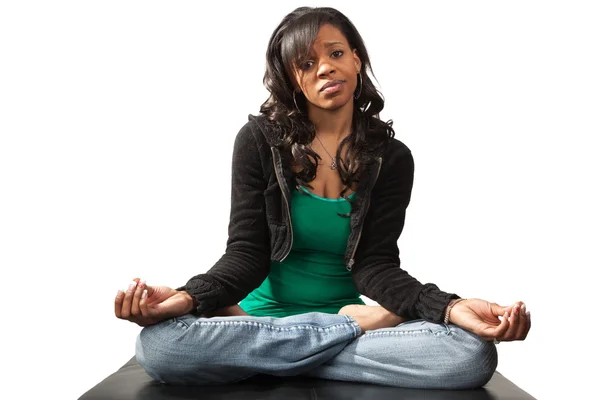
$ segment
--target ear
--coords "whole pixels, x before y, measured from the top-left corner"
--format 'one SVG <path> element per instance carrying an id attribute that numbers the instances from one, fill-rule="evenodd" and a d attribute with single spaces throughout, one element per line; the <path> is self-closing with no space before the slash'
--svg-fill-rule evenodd
<path id="1" fill-rule="evenodd" d="M 353 56 L 355 64 L 357 74 L 360 73 L 362 67 L 362 63 L 358 55 L 358 53 L 356 49 L 354 49 L 353 52 Z"/>

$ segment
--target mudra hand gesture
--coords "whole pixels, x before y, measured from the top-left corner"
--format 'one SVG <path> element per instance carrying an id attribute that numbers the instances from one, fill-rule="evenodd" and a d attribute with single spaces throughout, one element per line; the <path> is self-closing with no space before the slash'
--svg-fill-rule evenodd
<path id="1" fill-rule="evenodd" d="M 150 325 L 154 324 L 166 319 L 183 315 L 192 310 L 193 301 L 190 295 L 186 292 L 178 291 L 166 286 L 149 286 L 136 277 L 129 285 L 128 289 L 125 292 L 119 291 L 115 299 L 115 314 L 117 318 L 128 320 L 144 327 Z"/>
<path id="2" fill-rule="evenodd" d="M 480 299 L 472 298 L 474 299 L 461 299 L 453 305 L 450 311 L 450 322 L 474 333 L 488 341 L 493 341 L 497 343 L 504 341 L 524 340 L 529 332 L 531 325 L 530 313 L 527 311 L 524 303 L 519 301 L 510 306 L 503 306 Z"/>

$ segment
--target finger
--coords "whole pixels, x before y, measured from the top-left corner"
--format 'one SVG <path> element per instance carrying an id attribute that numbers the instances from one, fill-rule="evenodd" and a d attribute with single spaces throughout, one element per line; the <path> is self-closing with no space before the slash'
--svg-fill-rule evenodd
<path id="1" fill-rule="evenodd" d="M 510 319 L 510 325 L 508 329 L 504 335 L 497 340 L 509 341 L 513 341 L 517 337 L 517 333 L 519 329 L 521 323 L 520 312 L 521 303 L 517 303 L 511 310 Z"/>
<path id="2" fill-rule="evenodd" d="M 125 294 L 122 290 L 118 290 L 118 292 L 115 298 L 115 305 L 114 303 L 115 310 L 115 315 L 117 318 L 121 318 L 121 314 L 122 302 Z"/>
<path id="3" fill-rule="evenodd" d="M 121 309 L 121 316 L 126 319 L 130 317 L 131 313 L 131 307 L 133 294 L 134 290 L 137 285 L 137 281 L 132 281 L 129 285 L 125 293 Z"/>
<path id="4" fill-rule="evenodd" d="M 143 291 L 144 290 L 145 282 L 144 280 L 138 280 L 138 282 L 133 295 L 131 311 L 132 316 L 139 316 L 140 314 L 139 302 Z"/>
<path id="5" fill-rule="evenodd" d="M 497 326 L 491 326 L 484 330 L 482 337 L 490 341 L 499 338 L 503 337 L 510 326 L 509 317 L 510 314 L 507 312 L 505 312 L 499 325 Z"/>
<path id="6" fill-rule="evenodd" d="M 141 296 L 139 304 L 140 311 L 143 318 L 147 318 L 151 315 L 149 315 L 149 310 L 147 302 L 148 294 L 148 290 L 149 289 L 145 288 L 144 289 Z"/>
<path id="7" fill-rule="evenodd" d="M 517 333 L 516 340 L 524 340 L 526 337 L 529 331 L 531 325 L 530 318 L 530 313 L 526 310 L 526 306 L 527 305 L 523 304 L 521 310 L 521 324 Z"/>

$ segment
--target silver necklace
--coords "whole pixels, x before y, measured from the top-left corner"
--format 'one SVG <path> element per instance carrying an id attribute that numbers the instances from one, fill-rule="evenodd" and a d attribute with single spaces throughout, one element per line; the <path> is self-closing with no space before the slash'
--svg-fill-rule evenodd
<path id="1" fill-rule="evenodd" d="M 330 167 L 332 170 L 336 170 L 337 169 L 337 165 L 334 157 L 332 157 L 323 144 L 320 139 L 317 135 L 315 135 L 318 140 L 325 151 L 329 156 L 332 160 Z"/>

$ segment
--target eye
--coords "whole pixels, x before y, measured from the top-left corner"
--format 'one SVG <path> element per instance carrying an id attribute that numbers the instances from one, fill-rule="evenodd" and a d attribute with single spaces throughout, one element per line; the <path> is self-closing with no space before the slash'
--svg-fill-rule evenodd
<path id="1" fill-rule="evenodd" d="M 335 58 L 339 58 L 345 53 L 341 50 L 337 50 L 333 52 L 332 55 Z"/>
<path id="2" fill-rule="evenodd" d="M 313 61 L 305 61 L 300 63 L 299 68 L 302 70 L 307 70 L 311 68 L 314 63 Z"/>

